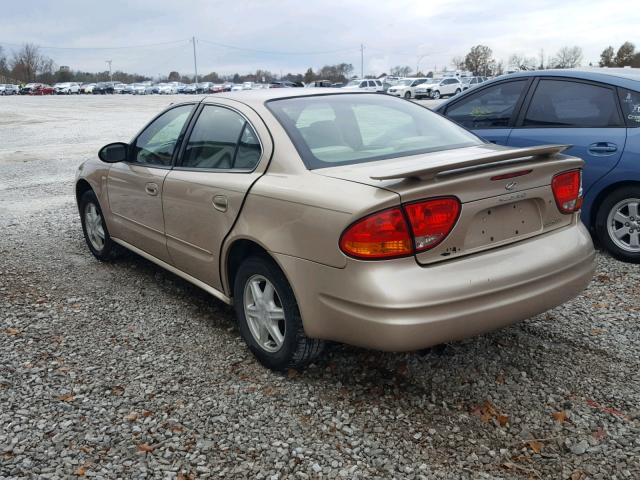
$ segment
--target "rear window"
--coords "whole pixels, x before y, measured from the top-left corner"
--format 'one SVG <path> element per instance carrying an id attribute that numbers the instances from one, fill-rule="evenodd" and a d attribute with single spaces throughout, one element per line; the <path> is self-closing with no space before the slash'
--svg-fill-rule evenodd
<path id="1" fill-rule="evenodd" d="M 267 106 L 287 132 L 307 167 L 311 169 L 380 160 L 482 144 L 478 137 L 440 116 L 417 104 L 393 97 L 374 94 L 337 94 L 272 100 L 267 102 Z"/>
<path id="2" fill-rule="evenodd" d="M 630 127 L 640 127 L 640 93 L 630 90 L 620 89 L 619 92 L 621 104 L 625 119 L 626 125 Z"/>

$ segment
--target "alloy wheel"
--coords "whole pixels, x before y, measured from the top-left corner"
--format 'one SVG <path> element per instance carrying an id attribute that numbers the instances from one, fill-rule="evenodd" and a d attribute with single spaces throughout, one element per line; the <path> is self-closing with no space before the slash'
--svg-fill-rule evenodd
<path id="1" fill-rule="evenodd" d="M 246 321 L 252 336 L 258 345 L 267 352 L 277 352 L 283 346 L 286 330 L 285 315 L 280 298 L 273 284 L 268 279 L 261 275 L 254 275 L 246 282 L 244 290 L 244 310 Z"/>
<path id="2" fill-rule="evenodd" d="M 87 203 L 85 209 L 85 228 L 90 242 L 94 249 L 98 251 L 102 251 L 105 244 L 105 233 L 102 222 L 102 216 L 94 203 Z"/>
<path id="3" fill-rule="evenodd" d="M 610 211 L 607 220 L 607 230 L 610 238 L 613 243 L 624 251 L 636 253 L 640 251 L 640 198 L 629 198 L 622 200 L 613 206 Z"/>

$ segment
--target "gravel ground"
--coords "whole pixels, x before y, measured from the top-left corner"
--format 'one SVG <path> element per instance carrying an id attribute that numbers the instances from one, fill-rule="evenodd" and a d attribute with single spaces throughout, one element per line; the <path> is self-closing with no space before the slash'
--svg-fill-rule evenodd
<path id="1" fill-rule="evenodd" d="M 76 476 L 115 478 L 427 478 L 640 479 L 640 357 L 638 268 L 599 254 L 596 277 L 586 292 L 570 303 L 522 323 L 491 334 L 420 353 L 388 354 L 341 346 L 332 347 L 322 359 L 302 373 L 274 374 L 258 365 L 239 338 L 231 309 L 189 284 L 132 253 L 111 265 L 95 261 L 85 246 L 72 193 L 74 168 L 106 142 L 130 138 L 152 115 L 174 99 L 155 97 L 104 97 L 0 98 L 0 478 L 66 478 Z"/>

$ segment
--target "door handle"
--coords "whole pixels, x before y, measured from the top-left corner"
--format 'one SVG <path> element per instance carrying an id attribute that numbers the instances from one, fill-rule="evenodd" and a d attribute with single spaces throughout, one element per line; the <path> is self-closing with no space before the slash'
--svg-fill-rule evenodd
<path id="1" fill-rule="evenodd" d="M 154 196 L 158 194 L 158 185 L 154 183 L 147 183 L 145 186 L 145 190 L 148 195 Z"/>
<path id="2" fill-rule="evenodd" d="M 212 201 L 214 208 L 222 212 L 226 211 L 228 207 L 228 200 L 226 196 L 222 195 L 215 195 Z"/>
<path id="3" fill-rule="evenodd" d="M 609 155 L 615 153 L 617 150 L 617 145 L 609 142 L 597 142 L 589 145 L 589 152 L 598 155 Z"/>

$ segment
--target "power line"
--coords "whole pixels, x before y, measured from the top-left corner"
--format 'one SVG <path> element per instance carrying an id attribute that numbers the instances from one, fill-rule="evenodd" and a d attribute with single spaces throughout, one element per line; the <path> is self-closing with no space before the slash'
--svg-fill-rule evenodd
<path id="1" fill-rule="evenodd" d="M 258 53 L 278 55 L 318 55 L 340 53 L 344 52 L 357 51 L 357 48 L 346 48 L 334 50 L 302 52 L 282 51 L 273 51 L 249 48 L 231 45 L 198 38 L 197 41 L 224 48 L 245 51 L 254 53 Z"/>

